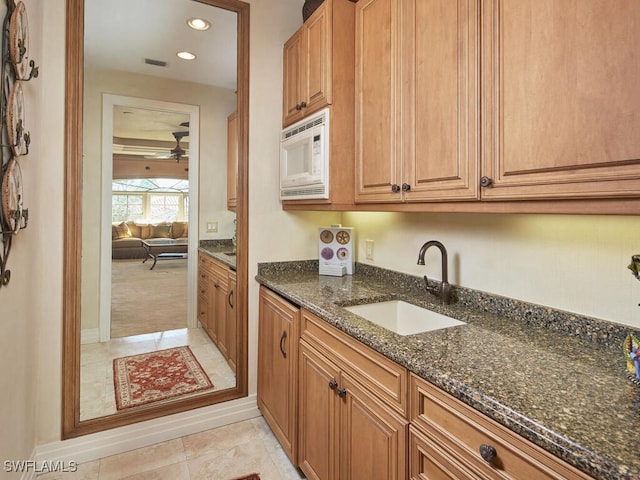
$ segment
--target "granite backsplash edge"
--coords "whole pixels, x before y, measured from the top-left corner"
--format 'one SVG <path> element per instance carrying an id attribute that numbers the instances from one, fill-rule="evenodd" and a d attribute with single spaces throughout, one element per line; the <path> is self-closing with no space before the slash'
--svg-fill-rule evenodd
<path id="1" fill-rule="evenodd" d="M 494 315 L 505 316 L 524 322 L 528 325 L 541 328 L 605 345 L 622 349 L 622 343 L 629 333 L 640 336 L 640 329 L 584 315 L 574 313 L 456 285 L 453 285 L 454 302 L 466 308 Z M 384 283 L 394 290 L 424 289 L 424 278 L 370 265 L 355 263 L 355 276 L 368 276 L 372 280 Z M 258 263 L 258 276 L 288 273 L 318 273 L 318 260 L 302 260 L 300 261 L 272 262 Z M 440 283 L 429 280 L 430 286 Z"/>

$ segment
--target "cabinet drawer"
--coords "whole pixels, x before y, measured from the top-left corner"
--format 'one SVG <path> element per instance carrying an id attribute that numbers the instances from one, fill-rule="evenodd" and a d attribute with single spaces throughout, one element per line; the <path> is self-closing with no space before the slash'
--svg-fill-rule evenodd
<path id="1" fill-rule="evenodd" d="M 214 269 L 214 260 L 208 255 L 200 252 L 199 257 L 199 268 L 200 270 L 204 270 L 208 273 L 213 273 Z"/>
<path id="2" fill-rule="evenodd" d="M 329 324 L 313 314 L 303 309 L 302 313 L 301 336 L 308 342 L 320 351 L 334 356 L 341 361 L 339 366 L 344 370 L 352 373 L 360 382 L 391 407 L 406 416 L 407 412 L 407 372 L 404 368 Z"/>
<path id="3" fill-rule="evenodd" d="M 209 309 L 209 304 L 207 296 L 199 295 L 198 300 L 198 309 L 197 318 L 202 324 L 206 324 L 208 319 Z"/>
<path id="4" fill-rule="evenodd" d="M 471 408 L 440 389 L 412 374 L 410 382 L 411 399 L 410 412 L 412 425 L 432 443 L 436 444 L 443 452 L 447 452 L 453 461 L 461 468 L 469 469 L 477 478 L 500 479 L 587 479 L 591 478 L 527 440 Z M 484 461 L 479 452 L 481 444 L 494 447 L 497 454 L 491 462 Z"/>
<path id="5" fill-rule="evenodd" d="M 412 425 L 409 426 L 409 477 L 411 480 L 438 479 L 447 479 L 451 478 L 460 479 L 478 479 L 482 477 L 473 474 L 464 464 L 464 458 L 453 458 L 446 450 L 441 447 L 439 443 L 435 442 L 427 435 L 423 433 Z"/>

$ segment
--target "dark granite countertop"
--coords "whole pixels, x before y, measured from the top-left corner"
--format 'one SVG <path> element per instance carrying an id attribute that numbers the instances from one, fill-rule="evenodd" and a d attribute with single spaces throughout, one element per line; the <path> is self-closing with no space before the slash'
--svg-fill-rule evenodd
<path id="1" fill-rule="evenodd" d="M 199 251 L 212 257 L 234 270 L 236 270 L 236 254 L 230 255 L 236 251 L 231 240 L 224 239 L 222 240 L 201 240 L 199 246 Z"/>
<path id="2" fill-rule="evenodd" d="M 640 479 L 640 388 L 628 378 L 622 353 L 622 341 L 629 332 L 638 336 L 638 331 L 628 327 L 455 286 L 456 303 L 442 307 L 434 297 L 425 293 L 422 279 L 360 264 L 352 276 L 338 277 L 318 276 L 317 261 L 259 264 L 256 280 L 296 304 L 314 313 L 326 321 L 500 423 L 597 479 Z M 345 310 L 343 306 L 391 299 L 401 299 L 464 321 L 466 325 L 407 336 L 400 336 Z"/>

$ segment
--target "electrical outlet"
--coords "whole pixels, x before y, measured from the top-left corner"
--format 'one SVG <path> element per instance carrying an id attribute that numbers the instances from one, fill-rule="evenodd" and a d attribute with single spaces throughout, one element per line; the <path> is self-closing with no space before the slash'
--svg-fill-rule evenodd
<path id="1" fill-rule="evenodd" d="M 207 222 L 206 227 L 206 231 L 209 233 L 214 233 L 218 232 L 218 222 L 216 221 L 212 222 Z"/>
<path id="2" fill-rule="evenodd" d="M 369 260 L 373 261 L 374 259 L 374 240 L 366 240 L 365 243 L 365 256 L 367 260 Z"/>

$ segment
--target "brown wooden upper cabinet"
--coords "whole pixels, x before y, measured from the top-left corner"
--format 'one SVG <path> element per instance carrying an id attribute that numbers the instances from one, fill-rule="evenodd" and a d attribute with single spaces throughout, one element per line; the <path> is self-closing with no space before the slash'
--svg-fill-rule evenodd
<path id="1" fill-rule="evenodd" d="M 635 0 L 622 0 L 613 4 L 592 0 L 456 0 L 360 0 L 356 5 L 355 203 L 509 200 L 605 199 L 640 197 L 640 53 L 640 11 Z"/>
<path id="2" fill-rule="evenodd" d="M 284 58 L 283 125 L 287 126 L 325 107 L 329 107 L 329 200 L 283 200 L 283 207 L 320 208 L 347 209 L 353 207 L 354 197 L 354 92 L 355 38 L 354 29 L 355 4 L 350 0 L 325 0 L 284 45 Z"/>
<path id="3" fill-rule="evenodd" d="M 457 2 L 435 0 L 360 0 L 356 6 L 356 202 L 385 202 L 447 200 L 471 200 L 479 198 L 478 176 L 479 154 L 478 146 L 479 24 L 478 0 L 461 0 Z"/>
<path id="4" fill-rule="evenodd" d="M 303 25 L 286 43 L 284 47 L 284 78 L 283 115 L 283 126 L 287 126 L 332 103 L 332 58 L 331 54 L 332 36 L 332 1 L 325 1 L 307 20 Z"/>
<path id="5" fill-rule="evenodd" d="M 483 107 L 483 174 L 491 184 L 482 190 L 483 199 L 538 198 L 588 198 L 640 196 L 640 49 L 640 11 L 637 0 L 621 0 L 613 3 L 594 0 L 493 0 L 483 2 L 483 78 L 485 103 Z"/>

